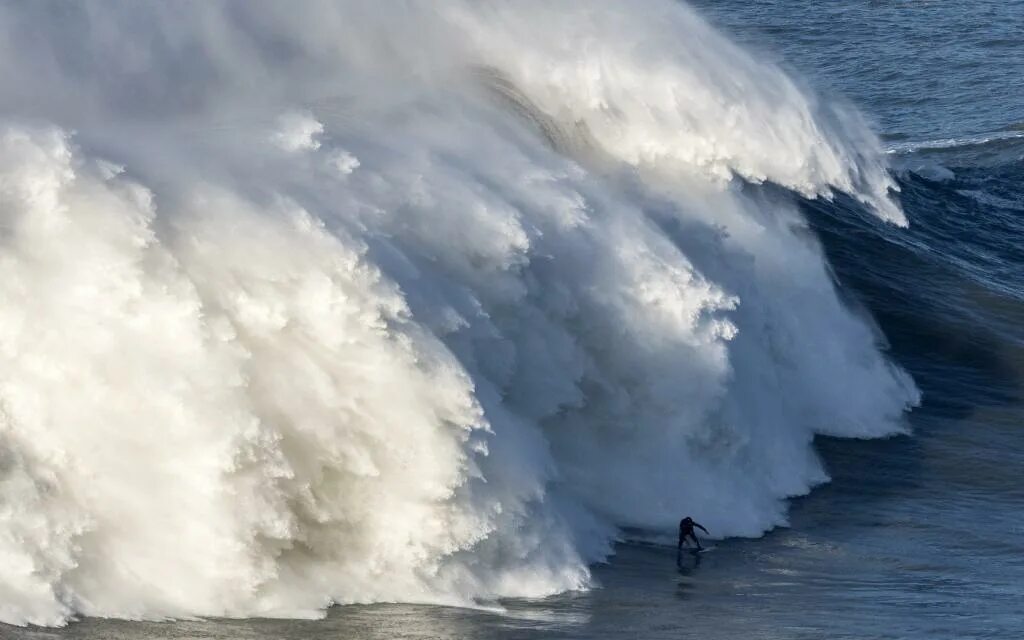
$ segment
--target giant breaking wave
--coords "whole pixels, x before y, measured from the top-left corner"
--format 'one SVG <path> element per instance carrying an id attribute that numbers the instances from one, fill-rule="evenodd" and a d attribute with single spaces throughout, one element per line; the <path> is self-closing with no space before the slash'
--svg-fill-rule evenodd
<path id="1" fill-rule="evenodd" d="M 536 596 L 589 585 L 588 564 L 606 557 L 621 526 L 667 529 L 681 513 L 693 513 L 719 535 L 753 536 L 785 521 L 785 499 L 828 479 L 811 445 L 815 434 L 871 438 L 902 431 L 902 413 L 918 399 L 913 382 L 881 354 L 881 340 L 867 319 L 841 302 L 821 251 L 792 202 L 769 182 L 807 198 L 846 192 L 891 222 L 904 225 L 877 141 L 854 113 L 816 101 L 782 72 L 732 45 L 683 6 L 664 0 L 623 3 L 294 3 L 239 1 L 158 3 L 5 2 L 0 7 L 0 553 L 0 621 L 60 625 L 76 616 L 316 616 L 332 603 L 407 601 L 470 604 L 506 596 Z"/>

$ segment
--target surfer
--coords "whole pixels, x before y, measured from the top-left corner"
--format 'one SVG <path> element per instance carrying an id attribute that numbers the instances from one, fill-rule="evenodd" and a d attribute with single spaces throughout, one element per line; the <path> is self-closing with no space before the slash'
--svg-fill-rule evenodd
<path id="1" fill-rule="evenodd" d="M 694 521 L 691 517 L 687 516 L 680 521 L 679 528 L 678 550 L 681 552 L 684 543 L 689 536 L 696 545 L 698 551 L 703 549 L 697 536 L 694 531 L 694 527 L 700 528 L 705 534 L 709 533 L 706 528 Z"/>

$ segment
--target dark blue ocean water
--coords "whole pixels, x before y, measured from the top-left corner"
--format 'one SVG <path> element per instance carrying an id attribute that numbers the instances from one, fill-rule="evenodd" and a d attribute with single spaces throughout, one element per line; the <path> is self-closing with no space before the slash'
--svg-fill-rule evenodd
<path id="1" fill-rule="evenodd" d="M 817 441 L 833 482 L 792 503 L 791 525 L 756 540 L 726 541 L 677 572 L 673 549 L 624 543 L 611 563 L 595 570 L 602 588 L 535 601 L 508 602 L 505 613 L 406 605 L 334 608 L 326 621 L 211 621 L 150 623 L 86 620 L 63 630 L 10 630 L 18 638 L 703 638 L 1024 638 L 1024 1 L 945 2 L 848 0 L 843 2 L 702 0 L 696 4 L 709 19 L 733 37 L 791 70 L 824 98 L 850 102 L 867 115 L 889 146 L 910 228 L 904 230 L 885 225 L 846 199 L 802 203 L 831 260 L 839 286 L 852 303 L 867 307 L 890 342 L 893 357 L 911 372 L 924 393 L 924 404 L 911 415 L 914 435 L 879 441 Z"/>

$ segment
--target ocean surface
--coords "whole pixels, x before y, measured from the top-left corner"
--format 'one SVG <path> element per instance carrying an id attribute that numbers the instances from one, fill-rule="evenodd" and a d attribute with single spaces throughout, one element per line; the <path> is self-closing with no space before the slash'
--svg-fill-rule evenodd
<path id="1" fill-rule="evenodd" d="M 4 138 L 0 195 L 19 194 L 13 162 L 36 168 L 71 156 L 109 159 L 151 192 L 155 208 L 128 216 L 173 258 L 141 257 L 139 271 L 183 269 L 200 302 L 175 306 L 180 281 L 118 275 L 132 302 L 54 257 L 81 252 L 87 273 L 121 269 L 130 240 L 97 212 L 68 244 L 42 223 L 12 250 L 30 266 L 0 276 L 28 281 L 41 269 L 76 284 L 53 296 L 102 296 L 80 305 L 39 307 L 48 334 L 81 336 L 53 353 L 110 380 L 42 421 L 40 449 L 17 449 L 37 426 L 17 411 L 31 394 L 4 378 L 5 461 L 46 460 L 46 491 L 30 492 L 6 463 L 0 547 L 10 566 L 41 581 L 0 581 L 0 638 L 15 640 L 534 638 L 869 639 L 1022 638 L 1024 627 L 1024 2 L 831 2 L 700 0 L 690 6 L 738 49 L 725 48 L 705 25 L 656 1 L 605 14 L 561 16 L 554 10 L 455 11 L 450 23 L 480 34 L 487 97 L 451 98 L 434 68 L 424 90 L 405 83 L 371 91 L 384 46 L 333 18 L 315 27 L 277 14 L 252 18 L 251 42 L 204 49 L 221 67 L 173 55 L 198 23 L 220 25 L 209 15 L 169 26 L 150 55 L 158 80 L 96 70 L 144 15 L 127 16 L 38 75 L 49 80 L 1 101 L 2 113 L 41 119 L 76 132 L 66 154 L 35 133 Z M 202 485 L 209 450 L 234 446 L 138 411 L 143 399 L 180 414 L 183 422 L 221 425 L 246 411 L 289 432 L 250 438 L 229 469 L 248 474 L 226 491 L 238 512 L 299 516 L 229 517 L 201 498 L 164 489 L 182 466 Z M 260 100 L 224 101 L 218 92 L 239 51 L 308 63 L 348 55 L 356 98 L 337 98 L 315 78 L 293 86 L 247 70 L 243 87 L 260 86 Z M 166 379 L 152 373 L 208 347 L 167 347 L 192 335 L 169 321 L 156 327 L 166 346 L 152 352 L 146 326 L 81 312 L 110 298 L 147 317 L 226 316 L 240 344 Z M 278 140 L 288 153 L 322 153 L 348 182 L 325 186 L 324 169 L 262 152 L 240 131 L 271 125 L 283 95 L 304 108 L 279 122 Z M 711 550 L 677 565 L 672 526 L 685 512 L 712 529 Z M 7 26 L 42 20 L 58 35 L 100 18 L 22 5 L 3 13 Z M 417 22 L 360 5 L 346 14 L 385 34 L 394 27 L 429 53 L 448 45 L 419 41 Z M 143 196 L 102 192 L 99 180 L 67 195 L 66 210 L 124 209 Z M 386 437 L 416 449 L 413 459 L 390 453 L 369 429 L 329 425 L 338 411 L 349 421 L 417 423 Z M 102 90 L 79 112 L 57 98 L 70 78 L 91 78 Z M 92 423 L 61 431 L 59 421 L 110 406 L 108 388 L 125 389 L 136 395 Z M 97 321 L 128 335 L 129 361 L 105 357 Z M 281 229 L 258 222 L 300 205 L 319 221 Z M 659 84 L 704 100 L 674 121 Z M 186 156 L 219 190 L 190 205 L 195 177 L 180 169 Z M 888 166 L 898 209 L 889 209 L 872 153 Z M 381 336 L 390 330 L 417 348 L 413 366 Z M 449 466 L 489 481 L 471 493 L 443 470 Z M 48 377 L 37 367 L 17 370 L 46 398 Z M 452 441 L 417 415 L 440 416 L 462 434 Z M 177 124 L 170 133 L 135 114 L 162 110 Z M 639 231 L 627 215 L 601 213 L 636 206 L 651 223 Z M 206 225 L 215 208 L 258 212 Z M 360 314 L 333 316 L 338 307 L 376 310 L 364 332 Z M 650 297 L 614 299 L 599 292 L 638 288 Z M 451 452 L 463 446 L 490 454 L 476 464 Z M 360 259 L 375 266 L 382 281 L 347 268 Z M 157 86 L 180 77 L 188 99 Z M 46 542 L 24 552 L 24 540 L 46 529 Z M 630 33 L 621 48 L 600 48 L 621 31 Z M 356 44 L 333 50 L 332 29 Z M 237 400 L 238 387 L 251 387 L 258 401 Z M 257 194 L 244 206 L 222 192 Z M 170 433 L 152 458 L 145 443 Z M 198 387 L 166 398 L 153 389 Z M 225 392 L 213 379 L 245 379 Z M 332 370 L 319 356 L 356 364 Z M 62 104 L 26 115 L 27 104 Z M 295 99 L 296 85 L 322 92 Z M 170 476 L 147 475 L 167 461 Z M 248 574 L 217 568 L 253 564 Z M 720 194 L 720 166 L 732 177 Z M 594 228 L 583 242 L 570 231 Z"/>

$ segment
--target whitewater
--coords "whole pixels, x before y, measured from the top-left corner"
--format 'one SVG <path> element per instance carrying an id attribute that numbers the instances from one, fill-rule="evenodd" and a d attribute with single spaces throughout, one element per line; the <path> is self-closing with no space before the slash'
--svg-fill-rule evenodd
<path id="1" fill-rule="evenodd" d="M 687 7 L 667 0 L 550 5 L 531 2 L 478 3 L 266 2 L 91 3 L 0 3 L 0 495 L 0 622 L 59 626 L 77 617 L 318 616 L 332 604 L 396 601 L 470 605 L 591 587 L 590 565 L 607 558 L 622 528 L 669 534 L 681 515 L 692 514 L 717 536 L 755 536 L 786 522 L 786 501 L 829 479 L 811 444 L 816 434 L 867 439 L 905 432 L 904 413 L 920 400 L 912 379 L 885 356 L 885 341 L 867 314 L 843 296 L 793 197 L 852 196 L 889 223 L 905 225 L 881 144 L 853 109 L 821 101 L 778 68 L 733 45 Z"/>

